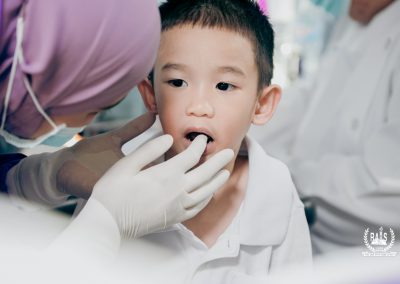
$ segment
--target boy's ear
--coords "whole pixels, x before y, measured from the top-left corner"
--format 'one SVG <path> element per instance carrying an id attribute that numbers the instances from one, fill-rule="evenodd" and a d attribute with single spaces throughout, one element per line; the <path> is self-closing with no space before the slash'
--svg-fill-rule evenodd
<path id="1" fill-rule="evenodd" d="M 252 121 L 252 123 L 256 125 L 260 125 L 264 124 L 271 119 L 277 107 L 281 97 L 281 88 L 277 85 L 269 85 L 262 90 L 258 97 L 254 114 Z"/>
<path id="2" fill-rule="evenodd" d="M 157 108 L 155 96 L 154 89 L 150 81 L 147 78 L 140 82 L 138 86 L 137 86 L 140 93 L 145 106 L 149 112 L 157 113 Z"/>

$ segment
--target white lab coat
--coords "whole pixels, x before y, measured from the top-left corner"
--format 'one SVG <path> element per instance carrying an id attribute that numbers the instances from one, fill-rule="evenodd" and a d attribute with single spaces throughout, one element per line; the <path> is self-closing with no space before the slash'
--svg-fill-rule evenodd
<path id="1" fill-rule="evenodd" d="M 301 195 L 314 197 L 317 205 L 317 221 L 312 230 L 312 241 L 316 252 L 324 252 L 341 247 L 363 245 L 363 236 L 365 228 L 384 226 L 393 228 L 400 235 L 400 25 L 398 20 L 400 16 L 400 1 L 395 1 L 381 12 L 366 26 L 359 25 L 347 17 L 340 20 L 333 33 L 330 43 L 314 81 L 310 83 L 300 83 L 284 95 L 282 106 L 278 108 L 276 117 L 263 128 L 254 128 L 250 131 L 269 153 L 285 161 L 291 170 L 296 185 Z"/>
<path id="2" fill-rule="evenodd" d="M 218 239 L 214 246 L 208 249 L 205 244 L 190 231 L 180 224 L 175 225 L 161 232 L 154 233 L 135 240 L 129 240 L 122 244 L 121 249 L 123 263 L 129 266 L 133 277 L 141 283 L 217 283 L 265 283 L 266 277 L 271 273 L 282 269 L 294 264 L 303 264 L 310 268 L 311 260 L 311 245 L 308 227 L 305 217 L 303 205 L 300 201 L 291 179 L 287 167 L 279 161 L 267 155 L 258 143 L 247 137 L 246 141 L 249 159 L 249 179 L 245 198 L 238 213 L 228 228 Z"/>

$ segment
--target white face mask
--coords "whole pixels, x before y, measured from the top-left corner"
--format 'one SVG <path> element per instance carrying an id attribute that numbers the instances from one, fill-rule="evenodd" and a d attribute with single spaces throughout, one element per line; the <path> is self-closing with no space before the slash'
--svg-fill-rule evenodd
<path id="1" fill-rule="evenodd" d="M 66 143 L 68 141 L 73 138 L 74 135 L 82 131 L 84 127 L 76 128 L 69 128 L 64 124 L 60 125 L 56 125 L 50 117 L 48 116 L 40 105 L 25 74 L 23 78 L 24 84 L 38 111 L 52 127 L 53 130 L 35 139 L 24 139 L 8 132 L 4 129 L 10 97 L 11 95 L 18 63 L 22 65 L 23 61 L 22 44 L 24 23 L 21 15 L 17 20 L 16 36 L 17 38 L 15 51 L 11 68 L 10 76 L 4 101 L 4 106 L 0 129 L 0 133 L 8 143 L 20 148 L 31 148 L 43 143 L 47 145 L 59 147 Z"/>

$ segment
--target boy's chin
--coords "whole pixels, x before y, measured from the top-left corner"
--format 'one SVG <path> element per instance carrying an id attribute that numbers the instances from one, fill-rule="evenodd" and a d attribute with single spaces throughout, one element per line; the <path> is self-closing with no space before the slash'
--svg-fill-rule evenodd
<path id="1" fill-rule="evenodd" d="M 210 157 L 209 155 L 205 155 L 201 156 L 201 157 L 199 161 L 195 167 L 197 167 L 206 162 Z"/>

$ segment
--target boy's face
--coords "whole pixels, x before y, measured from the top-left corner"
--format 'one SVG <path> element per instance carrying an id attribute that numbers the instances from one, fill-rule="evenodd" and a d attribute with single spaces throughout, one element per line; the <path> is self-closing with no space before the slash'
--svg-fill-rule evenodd
<path id="1" fill-rule="evenodd" d="M 237 154 L 241 143 L 251 123 L 263 124 L 267 119 L 260 118 L 260 110 L 267 100 L 271 106 L 267 110 L 273 113 L 280 96 L 280 88 L 273 86 L 273 94 L 258 96 L 258 71 L 251 41 L 237 33 L 226 30 L 187 26 L 173 28 L 162 33 L 160 46 L 154 69 L 154 91 L 148 81 L 142 83 L 139 87 L 146 105 L 152 111 L 158 112 L 164 132 L 173 136 L 174 143 L 166 158 L 168 158 L 186 149 L 198 133 L 206 134 L 210 139 L 202 158 L 202 162 L 206 160 L 221 149 L 230 148 Z"/>

